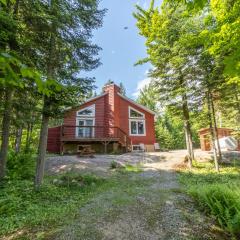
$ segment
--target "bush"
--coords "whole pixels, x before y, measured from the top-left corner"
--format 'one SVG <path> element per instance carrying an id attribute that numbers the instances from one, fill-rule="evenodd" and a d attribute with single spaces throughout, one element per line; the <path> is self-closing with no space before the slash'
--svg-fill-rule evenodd
<path id="1" fill-rule="evenodd" d="M 240 239 L 240 191 L 239 187 L 240 183 L 239 172 L 240 171 L 239 167 L 235 167 L 230 165 L 227 166 L 221 165 L 220 173 L 216 173 L 213 169 L 214 169 L 213 163 L 200 163 L 194 162 L 194 169 L 190 172 L 186 171 L 182 171 L 179 176 L 180 176 L 180 180 L 186 187 L 186 192 L 196 199 L 201 208 L 207 212 L 215 217 L 221 227 L 230 233 L 236 239 Z"/>
<path id="2" fill-rule="evenodd" d="M 68 187 L 82 187 L 98 185 L 103 183 L 104 179 L 98 178 L 97 176 L 91 175 L 82 175 L 70 171 L 70 172 L 65 173 L 57 178 L 56 177 L 53 181 L 56 185 Z"/>
<path id="3" fill-rule="evenodd" d="M 112 169 L 116 169 L 118 164 L 117 163 L 116 161 L 112 161 L 110 165 L 111 170 Z"/>
<path id="4" fill-rule="evenodd" d="M 29 152 L 25 153 L 26 152 L 15 153 L 14 151 L 10 151 L 8 155 L 7 164 L 8 175 L 10 178 L 21 179 L 31 179 L 34 177 L 36 160 L 35 154 L 33 152 Z"/>

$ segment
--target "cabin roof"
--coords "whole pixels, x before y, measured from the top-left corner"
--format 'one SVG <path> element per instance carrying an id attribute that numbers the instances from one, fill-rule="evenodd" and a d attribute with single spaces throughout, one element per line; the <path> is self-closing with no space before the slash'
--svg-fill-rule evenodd
<path id="1" fill-rule="evenodd" d="M 148 108 L 142 105 L 127 97 L 122 95 L 123 94 L 118 93 L 119 96 L 125 100 L 140 108 L 153 115 L 156 115 L 156 113 Z M 70 111 L 79 107 L 85 104 L 98 99 L 102 97 L 103 97 L 108 94 L 107 92 L 105 93 L 103 93 L 95 97 L 90 98 L 85 101 L 81 104 L 75 107 L 71 108 L 67 108 L 66 111 Z"/>

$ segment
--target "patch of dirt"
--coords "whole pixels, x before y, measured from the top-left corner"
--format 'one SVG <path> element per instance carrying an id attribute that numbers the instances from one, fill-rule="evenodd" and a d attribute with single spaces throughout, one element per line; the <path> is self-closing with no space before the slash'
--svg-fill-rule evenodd
<path id="1" fill-rule="evenodd" d="M 58 234 L 50 239 L 63 240 L 73 240 L 77 239 L 92 240 L 158 240 L 158 239 L 165 240 L 210 239 L 226 239 L 222 233 L 218 230 L 213 221 L 195 208 L 194 204 L 191 199 L 184 194 L 177 180 L 177 174 L 173 169 L 175 164 L 180 164 L 186 152 L 180 151 L 174 152 L 147 154 L 127 154 L 120 156 L 109 156 L 93 159 L 95 160 L 83 160 L 75 162 L 74 157 L 71 161 L 71 167 L 75 167 L 81 171 L 87 172 L 89 168 L 96 167 L 101 169 L 103 175 L 111 177 L 109 166 L 112 160 L 120 161 L 124 163 L 133 164 L 141 163 L 143 167 L 143 172 L 139 173 L 128 173 L 115 176 L 119 182 L 119 187 L 107 190 L 99 195 L 79 210 L 76 214 L 76 218 L 61 229 Z M 50 165 L 49 173 L 56 164 Z M 83 164 L 85 168 L 79 168 L 78 164 Z M 64 164 L 69 165 L 65 157 Z M 99 169 L 95 173 L 99 174 Z"/>

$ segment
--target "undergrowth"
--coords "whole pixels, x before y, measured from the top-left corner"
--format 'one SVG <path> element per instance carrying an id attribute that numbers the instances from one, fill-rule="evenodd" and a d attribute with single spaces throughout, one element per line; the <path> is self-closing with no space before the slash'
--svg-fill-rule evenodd
<path id="1" fill-rule="evenodd" d="M 80 206 L 100 192 L 112 186 L 114 182 L 113 183 L 104 179 L 93 176 L 83 176 L 76 174 L 66 173 L 68 174 L 61 175 L 57 177 L 46 177 L 44 184 L 40 191 L 34 191 L 32 181 L 28 180 L 8 180 L 0 185 L 0 236 L 12 233 L 17 230 L 22 229 L 32 230 L 35 227 L 55 226 L 61 224 L 62 221 L 66 221 L 75 215 Z"/>
<path id="2" fill-rule="evenodd" d="M 233 239 L 240 239 L 240 174 L 240 168 L 237 166 L 226 165 L 222 165 L 221 169 L 219 174 L 214 171 L 214 167 L 212 163 L 198 163 L 194 162 L 194 169 L 190 172 L 186 170 L 181 172 L 180 173 L 180 180 L 186 187 L 187 193 L 191 195 L 195 199 L 196 199 L 200 207 L 209 214 L 214 216 L 221 227 L 226 231 L 230 233 Z"/>

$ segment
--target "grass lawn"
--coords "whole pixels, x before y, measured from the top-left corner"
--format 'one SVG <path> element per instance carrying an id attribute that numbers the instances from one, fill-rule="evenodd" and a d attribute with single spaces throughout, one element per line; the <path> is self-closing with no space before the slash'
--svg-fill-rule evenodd
<path id="1" fill-rule="evenodd" d="M 239 165 L 234 164 L 230 165 L 222 165 L 219 173 L 215 173 L 214 167 L 212 163 L 198 163 L 194 162 L 194 168 L 191 172 L 187 170 L 181 170 L 179 176 L 180 181 L 185 187 L 186 192 L 194 198 L 197 202 L 201 209 L 214 216 L 221 227 L 227 231 L 231 234 L 232 239 L 240 239 L 240 169 Z"/>

